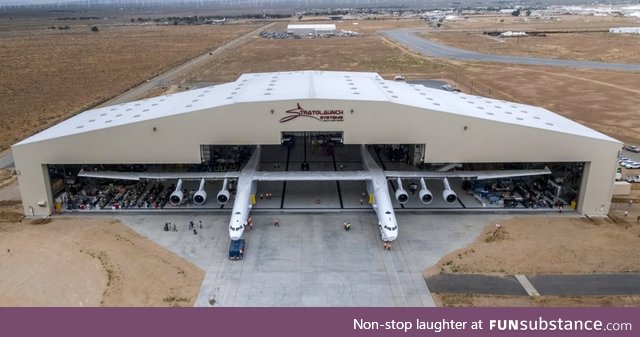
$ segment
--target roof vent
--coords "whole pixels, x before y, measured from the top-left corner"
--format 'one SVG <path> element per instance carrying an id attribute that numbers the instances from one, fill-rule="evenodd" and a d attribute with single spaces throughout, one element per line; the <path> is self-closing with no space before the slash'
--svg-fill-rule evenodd
<path id="1" fill-rule="evenodd" d="M 152 106 L 156 106 L 159 104 L 157 103 L 153 103 Z"/>
<path id="2" fill-rule="evenodd" d="M 132 117 L 137 118 L 141 116 L 142 115 L 137 114 Z"/>
<path id="3" fill-rule="evenodd" d="M 484 109 L 484 107 L 478 106 L 477 105 L 477 109 L 485 110 Z"/>
<path id="4" fill-rule="evenodd" d="M 506 111 L 503 113 L 511 115 L 513 113 L 509 111 Z"/>
<path id="5" fill-rule="evenodd" d="M 110 111 L 114 111 L 117 109 L 115 108 L 111 108 Z"/>
<path id="6" fill-rule="evenodd" d="M 398 98 L 398 96 L 394 95 L 391 96 L 394 98 Z"/>
<path id="7" fill-rule="evenodd" d="M 113 121 L 111 120 L 106 120 L 105 123 L 110 123 Z"/>
<path id="8" fill-rule="evenodd" d="M 265 93 L 263 94 L 265 95 L 271 95 L 271 93 L 267 92 Z M 230 98 L 230 97 L 229 96 L 229 98 Z"/>
<path id="9" fill-rule="evenodd" d="M 433 104 L 437 106 L 440 106 L 440 103 L 434 102 Z"/>
<path id="10" fill-rule="evenodd" d="M 141 104 L 139 103 L 138 103 L 133 106 L 139 106 Z"/>
<path id="11" fill-rule="evenodd" d="M 93 119 L 90 119 L 89 122 L 94 122 L 97 120 Z"/>
<path id="12" fill-rule="evenodd" d="M 494 113 L 490 112 L 486 112 L 486 114 L 490 115 L 494 115 Z"/>
<path id="13" fill-rule="evenodd" d="M 192 105 L 186 105 L 187 109 L 188 108 L 192 107 Z"/>
<path id="14" fill-rule="evenodd" d="M 116 114 L 115 117 L 120 117 L 123 115 L 121 114 Z"/>
<path id="15" fill-rule="evenodd" d="M 359 95 L 359 92 L 353 92 L 354 95 Z"/>
<path id="16" fill-rule="evenodd" d="M 535 116 L 532 118 L 539 120 L 540 120 L 540 117 L 539 116 Z"/>
<path id="17" fill-rule="evenodd" d="M 143 109 L 142 111 L 144 112 L 148 112 L 150 110 L 148 109 Z"/>
<path id="18" fill-rule="evenodd" d="M 526 115 L 527 111 L 523 110 L 519 111 L 522 113 L 525 113 Z"/>
<path id="19" fill-rule="evenodd" d="M 125 110 L 127 111 L 131 111 L 133 109 L 129 108 L 127 109 Z"/>
<path id="20" fill-rule="evenodd" d="M 81 125 L 79 125 L 75 128 L 80 129 L 84 127 L 85 126 Z"/>
<path id="21" fill-rule="evenodd" d="M 104 113 L 101 113 L 100 116 L 105 116 L 108 114 Z"/>
<path id="22" fill-rule="evenodd" d="M 521 117 L 517 117 L 516 119 L 521 121 L 525 120 Z"/>
<path id="23" fill-rule="evenodd" d="M 497 105 L 493 107 L 497 108 L 495 109 L 501 109 L 501 107 Z"/>
<path id="24" fill-rule="evenodd" d="M 554 125 L 554 124 L 550 122 L 546 122 L 545 124 L 552 126 Z"/>

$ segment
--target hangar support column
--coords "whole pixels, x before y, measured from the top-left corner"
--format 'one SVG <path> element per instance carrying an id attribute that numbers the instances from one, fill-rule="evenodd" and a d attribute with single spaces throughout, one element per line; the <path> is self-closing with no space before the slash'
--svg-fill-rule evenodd
<path id="1" fill-rule="evenodd" d="M 18 173 L 18 180 L 20 187 L 21 196 L 25 215 L 35 217 L 45 217 L 51 215 L 53 210 L 53 199 L 47 165 L 35 162 L 29 159 L 25 159 L 15 155 L 17 151 L 14 151 L 15 166 Z"/>

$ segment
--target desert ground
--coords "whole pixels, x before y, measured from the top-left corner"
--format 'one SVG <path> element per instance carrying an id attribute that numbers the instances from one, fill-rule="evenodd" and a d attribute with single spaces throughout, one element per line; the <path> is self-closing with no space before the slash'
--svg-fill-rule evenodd
<path id="1" fill-rule="evenodd" d="M 239 47 L 222 57 L 214 58 L 204 67 L 184 76 L 183 83 L 198 82 L 222 82 L 235 81 L 241 74 L 249 72 L 268 72 L 288 70 L 332 70 L 377 72 L 388 77 L 397 74 L 416 74 L 416 76 L 437 76 L 447 67 L 435 61 L 405 53 L 389 42 L 378 37 L 375 31 L 400 27 L 424 27 L 424 22 L 417 20 L 403 20 L 371 21 L 364 20 L 355 25 L 348 21 L 336 23 L 337 29 L 356 31 L 364 35 L 360 37 L 340 37 L 307 39 L 267 39 L 256 36 L 252 41 Z M 281 23 L 269 30 L 273 31 L 286 31 L 286 23 Z"/>
<path id="2" fill-rule="evenodd" d="M 205 273 L 195 266 L 136 233 L 116 220 L 101 218 L 59 218 L 43 220 L 23 219 L 21 202 L 2 200 L 0 204 L 0 263 L 2 270 L 0 281 L 0 306 L 92 306 L 128 306 L 143 307 L 166 306 L 193 306 Z"/>
<path id="3" fill-rule="evenodd" d="M 466 92 L 542 106 L 624 141 L 640 143 L 640 121 L 637 116 L 640 99 L 640 74 L 457 62 L 421 57 L 375 34 L 377 30 L 398 27 L 424 27 L 424 21 L 398 20 L 363 20 L 357 26 L 349 22 L 338 23 L 338 28 L 363 32 L 364 36 L 347 38 L 271 40 L 255 37 L 250 42 L 212 59 L 207 65 L 185 76 L 176 83 L 166 83 L 170 91 L 194 82 L 231 82 L 244 72 L 296 70 L 306 69 L 372 71 L 389 78 L 399 73 L 411 78 L 443 78 L 455 83 Z M 253 25 L 195 26 L 101 26 L 98 33 L 91 32 L 88 25 L 73 26 L 68 32 L 30 26 L 26 29 L 0 29 L 0 76 L 3 80 L 0 89 L 1 149 L 78 112 L 115 96 L 150 77 L 257 27 Z M 0 305 L 133 306 L 192 305 L 203 276 L 202 271 L 136 234 L 118 222 L 108 219 L 55 218 L 49 223 L 38 224 L 23 218 L 19 198 L 9 197 L 0 203 L 0 262 L 9 277 L 0 279 Z M 486 235 L 495 229 L 495 224 L 487 224 L 487 229 L 472 245 L 445 257 L 430 272 L 526 273 L 638 271 L 639 261 L 640 226 L 632 221 L 640 214 L 639 201 L 626 219 L 622 214 L 625 204 L 615 205 L 609 218 L 589 220 L 546 217 L 519 217 L 502 223 L 501 239 L 486 243 Z M 637 305 L 638 298 L 565 299 L 485 299 L 481 296 L 448 296 L 440 293 L 441 305 Z M 556 23 L 544 22 L 544 28 L 604 28 L 610 22 L 569 22 L 561 20 Z M 487 24 L 469 20 L 451 27 L 481 29 Z M 8 173 L 2 173 L 6 186 L 0 190 L 17 189 Z M 504 23 L 496 19 L 496 30 Z M 506 17 L 506 24 L 517 19 Z M 165 93 L 160 87 L 154 94 Z M 448 260 L 453 262 L 441 270 Z M 559 47 L 564 42 L 554 40 Z"/>
<path id="4" fill-rule="evenodd" d="M 26 137 L 44 129 L 79 112 L 103 102 L 152 77 L 258 27 L 254 24 L 184 26 L 126 25 L 101 25 L 98 32 L 91 32 L 92 24 L 71 24 L 68 30 L 49 29 L 45 22 L 39 27 L 30 24 L 21 29 L 20 23 L 12 26 L 12 30 L 0 29 L 0 128 L 4 131 L 0 140 L 0 151 Z"/>
<path id="5" fill-rule="evenodd" d="M 530 36 L 515 38 L 492 37 L 478 32 L 459 31 L 441 32 L 437 31 L 421 34 L 428 39 L 455 47 L 490 54 L 494 54 L 524 56 L 606 62 L 640 64 L 640 40 L 637 36 L 626 34 L 614 34 L 606 32 L 571 33 L 548 33 L 544 36 Z"/>
<path id="6" fill-rule="evenodd" d="M 476 30 L 482 31 L 497 30 L 513 30 L 517 31 L 530 30 L 542 31 L 555 30 L 561 30 L 565 31 L 574 30 L 586 31 L 607 30 L 612 27 L 637 26 L 637 19 L 630 17 L 600 16 L 570 15 L 539 17 L 532 16 L 528 17 L 516 17 L 509 14 L 496 14 L 494 15 L 478 15 L 468 16 L 467 19 L 460 19 L 452 21 L 446 21 L 440 29 Z"/>

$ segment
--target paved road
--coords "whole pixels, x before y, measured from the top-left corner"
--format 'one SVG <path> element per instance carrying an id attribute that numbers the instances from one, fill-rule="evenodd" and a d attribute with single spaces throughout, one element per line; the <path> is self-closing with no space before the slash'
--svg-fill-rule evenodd
<path id="1" fill-rule="evenodd" d="M 527 278 L 540 295 L 545 296 L 593 296 L 616 295 L 640 295 L 640 273 L 625 273 L 623 274 L 589 274 L 567 275 L 528 275 Z M 467 274 L 439 274 L 427 278 L 427 285 L 431 292 L 466 293 L 500 295 L 518 295 L 527 296 L 527 292 L 513 276 L 502 276 Z"/>
<path id="2" fill-rule="evenodd" d="M 382 31 L 383 35 L 404 45 L 418 52 L 429 56 L 462 60 L 492 62 L 517 64 L 540 65 L 603 70 L 625 71 L 640 72 L 640 65 L 636 64 L 628 64 L 567 60 L 543 58 L 485 54 L 447 46 L 427 40 L 417 35 L 418 30 L 399 29 L 399 30 Z"/>
<path id="3" fill-rule="evenodd" d="M 113 105 L 133 101 L 139 99 L 152 89 L 163 84 L 172 82 L 192 69 L 201 66 L 210 59 L 219 55 L 228 50 L 247 42 L 250 38 L 269 28 L 276 23 L 271 23 L 255 30 L 235 39 L 228 43 L 215 49 L 207 52 L 150 80 L 100 105 L 100 107 Z"/>
<path id="4" fill-rule="evenodd" d="M 508 295 L 515 296 L 527 296 L 527 293 L 515 277 L 510 275 L 502 276 L 497 276 L 470 274 L 437 274 L 427 278 L 427 285 L 431 292 L 454 293 L 492 294 Z"/>

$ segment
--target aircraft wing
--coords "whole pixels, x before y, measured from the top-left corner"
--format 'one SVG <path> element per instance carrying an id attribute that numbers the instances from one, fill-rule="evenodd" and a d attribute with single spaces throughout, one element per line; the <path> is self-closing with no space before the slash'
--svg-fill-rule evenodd
<path id="1" fill-rule="evenodd" d="M 269 172 L 263 171 L 259 171 L 254 173 L 254 180 L 259 181 L 363 181 L 371 178 L 369 171 L 273 171 Z"/>
<path id="2" fill-rule="evenodd" d="M 142 180 L 163 180 L 172 179 L 195 180 L 205 179 L 214 180 L 221 180 L 227 178 L 238 178 L 240 172 L 127 172 L 105 171 L 82 171 L 77 174 L 81 177 L 98 178 L 120 180 L 133 180 L 137 181 Z"/>
<path id="3" fill-rule="evenodd" d="M 454 178 L 458 178 L 474 180 L 478 180 L 502 178 L 520 177 L 529 176 L 550 174 L 552 172 L 547 168 L 543 169 L 527 170 L 507 170 L 485 171 L 452 171 L 448 172 L 426 171 L 385 171 L 386 178 L 418 178 L 433 179 Z"/>

